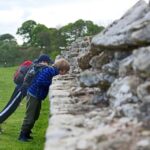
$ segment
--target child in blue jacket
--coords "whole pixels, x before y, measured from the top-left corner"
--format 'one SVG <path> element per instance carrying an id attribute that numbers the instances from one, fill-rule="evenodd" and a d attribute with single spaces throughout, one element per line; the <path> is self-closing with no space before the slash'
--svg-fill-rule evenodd
<path id="1" fill-rule="evenodd" d="M 38 119 L 40 114 L 42 100 L 44 100 L 48 94 L 49 90 L 49 86 L 51 85 L 53 77 L 59 74 L 62 75 L 66 74 L 69 71 L 70 67 L 68 61 L 62 58 L 56 61 L 51 67 L 49 65 L 48 67 L 48 63 L 44 58 L 40 60 L 42 62 L 39 62 L 40 64 L 45 66 L 33 79 L 31 84 L 27 90 L 27 99 L 26 114 L 22 125 L 20 134 L 18 139 L 25 142 L 30 141 L 28 140 L 33 138 L 30 136 L 32 128 L 33 128 L 35 123 Z"/>

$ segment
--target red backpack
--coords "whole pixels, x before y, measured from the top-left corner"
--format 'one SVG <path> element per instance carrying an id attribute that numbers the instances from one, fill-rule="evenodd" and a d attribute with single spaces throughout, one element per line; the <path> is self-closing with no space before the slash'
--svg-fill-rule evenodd
<path id="1" fill-rule="evenodd" d="M 14 82 L 14 83 L 18 84 L 22 84 L 24 80 L 24 78 L 25 76 L 32 64 L 32 61 L 28 60 L 26 61 L 25 61 L 21 64 L 20 65 L 16 71 L 14 75 L 14 80 L 13 78 Z"/>

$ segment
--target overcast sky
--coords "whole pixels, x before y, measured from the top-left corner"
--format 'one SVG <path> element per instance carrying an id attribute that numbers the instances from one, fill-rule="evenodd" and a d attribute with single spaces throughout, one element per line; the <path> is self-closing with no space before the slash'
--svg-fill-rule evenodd
<path id="1" fill-rule="evenodd" d="M 37 22 L 45 25 L 48 27 L 57 27 L 65 25 L 71 22 L 74 22 L 79 19 L 88 20 L 90 20 L 99 25 L 107 25 L 114 20 L 118 19 L 130 8 L 139 0 L 0 0 L 0 34 L 2 34 L 9 33 L 13 35 L 17 38 L 15 33 L 22 23 L 28 20 L 33 20 Z M 147 2 L 150 0 L 144 0 Z"/>

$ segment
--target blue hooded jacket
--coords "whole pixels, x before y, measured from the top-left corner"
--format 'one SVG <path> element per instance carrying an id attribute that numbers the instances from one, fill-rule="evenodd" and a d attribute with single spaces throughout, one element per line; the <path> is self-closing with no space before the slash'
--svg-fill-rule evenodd
<path id="1" fill-rule="evenodd" d="M 49 91 L 49 86 L 50 86 L 52 82 L 52 78 L 57 75 L 59 74 L 59 70 L 55 67 L 48 67 L 48 66 L 44 68 L 38 73 L 37 74 L 33 80 L 27 91 L 29 94 L 35 97 L 39 100 L 44 100 L 46 97 Z"/>

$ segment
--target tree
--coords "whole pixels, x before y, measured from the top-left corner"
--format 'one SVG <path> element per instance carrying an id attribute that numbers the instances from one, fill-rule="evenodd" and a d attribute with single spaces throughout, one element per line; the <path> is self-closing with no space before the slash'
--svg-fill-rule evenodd
<path id="1" fill-rule="evenodd" d="M 8 33 L 0 35 L 0 41 L 16 41 L 16 40 L 14 36 Z"/>
<path id="2" fill-rule="evenodd" d="M 54 51 L 57 50 L 63 49 L 74 41 L 79 37 L 90 36 L 94 35 L 100 32 L 105 28 L 102 26 L 95 25 L 92 21 L 85 21 L 81 19 L 80 19 L 73 23 L 69 23 L 68 25 L 64 26 L 59 29 L 53 28 L 47 28 L 45 25 L 41 24 L 37 24 L 35 21 L 31 20 L 25 21 L 19 29 L 18 27 L 17 34 L 18 34 L 22 36 L 24 40 L 24 45 L 32 46 L 46 50 Z"/>
<path id="3" fill-rule="evenodd" d="M 104 28 L 103 26 L 99 26 L 92 23 L 94 22 L 91 21 L 85 21 L 85 22 L 87 29 L 87 33 L 84 35 L 94 35 L 102 31 Z"/>
<path id="4" fill-rule="evenodd" d="M 79 37 L 90 36 L 94 35 L 98 33 L 104 29 L 104 27 L 102 26 L 99 27 L 99 26 L 92 23 L 94 22 L 90 21 L 85 21 L 81 19 L 77 20 L 77 21 L 73 23 L 69 23 L 68 25 L 64 26 L 61 28 L 60 29 L 61 34 L 66 40 L 67 45 L 74 41 Z"/>
<path id="5" fill-rule="evenodd" d="M 18 46 L 17 42 L 14 36 L 10 34 L 7 33 L 5 34 L 0 35 L 0 47 L 4 45 L 9 45 L 9 47 L 11 47 Z"/>
<path id="6" fill-rule="evenodd" d="M 17 33 L 15 33 L 23 37 L 24 43 L 25 44 L 29 44 L 30 46 L 31 40 L 32 32 L 35 27 L 36 27 L 37 23 L 36 22 L 32 20 L 27 20 L 29 21 L 26 21 L 22 24 L 20 28 L 18 28 Z"/>
<path id="7" fill-rule="evenodd" d="M 51 44 L 50 42 L 51 46 L 51 50 L 54 51 L 59 51 L 60 50 L 60 46 L 64 46 L 66 42 L 65 40 L 58 29 L 54 28 L 49 28 L 50 35 L 51 39 Z"/>
<path id="8" fill-rule="evenodd" d="M 50 44 L 51 38 L 49 30 L 46 26 L 41 24 L 37 24 L 35 28 L 33 29 L 31 37 L 31 45 L 40 47 L 41 48 L 50 48 Z"/>
<path id="9" fill-rule="evenodd" d="M 20 52 L 18 52 L 18 46 L 15 41 L 9 41 L 3 40 L 5 41 L 0 41 L 0 55 L 1 53 L 0 58 L 0 66 L 9 65 L 13 65 L 18 58 L 20 58 L 19 56 Z"/>

